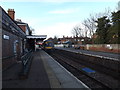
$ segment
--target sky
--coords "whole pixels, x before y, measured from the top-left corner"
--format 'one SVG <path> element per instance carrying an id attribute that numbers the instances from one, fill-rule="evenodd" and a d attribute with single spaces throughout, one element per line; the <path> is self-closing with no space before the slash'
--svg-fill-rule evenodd
<path id="1" fill-rule="evenodd" d="M 105 10 L 105 8 L 110 8 L 112 12 L 113 11 L 116 9 L 117 5 L 117 4 L 119 0 L 82 0 L 0 0 L 0 5 L 7 13 L 8 8 L 10 9 L 14 9 L 15 11 L 15 19 L 20 19 L 24 22 L 26 23 L 35 30 L 34 34 L 37 35 L 47 35 L 48 39 L 50 37 L 58 36 L 56 37 L 68 36 L 72 36 L 72 29 L 77 25 L 81 25 L 81 24 L 85 18 L 86 19 L 90 17 L 90 13 L 91 14 L 93 15 L 97 13 L 104 12 Z"/>

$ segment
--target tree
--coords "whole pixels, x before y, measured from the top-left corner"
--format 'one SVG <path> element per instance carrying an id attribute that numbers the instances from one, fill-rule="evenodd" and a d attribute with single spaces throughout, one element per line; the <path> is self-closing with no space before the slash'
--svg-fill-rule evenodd
<path id="1" fill-rule="evenodd" d="M 112 25 L 109 32 L 110 39 L 110 43 L 117 44 L 117 43 L 120 44 L 120 10 L 116 12 L 113 12 L 112 15 Z"/>
<path id="2" fill-rule="evenodd" d="M 85 27 L 85 34 L 86 38 L 88 33 L 89 33 L 89 37 L 92 37 L 93 33 L 94 34 L 96 27 L 95 21 L 94 17 L 91 17 L 91 19 L 87 18 L 89 19 L 84 20 L 83 24 Z"/>
<path id="3" fill-rule="evenodd" d="M 77 26 L 73 28 L 72 33 L 76 40 L 75 39 L 76 42 L 74 43 L 78 44 L 78 37 L 81 37 L 82 35 L 82 29 L 78 26 Z"/>
<path id="4" fill-rule="evenodd" d="M 111 16 L 110 10 L 111 12 L 110 8 L 106 8 L 108 9 L 105 9 L 105 11 L 101 13 L 96 14 L 94 15 L 90 14 L 90 17 L 84 20 L 82 24 L 85 26 L 85 36 L 87 36 L 89 32 L 89 37 L 92 38 L 92 37 L 95 32 L 97 27 L 96 23 L 97 19 L 103 17 L 103 16 L 107 16 L 109 19 Z"/>
<path id="5" fill-rule="evenodd" d="M 106 18 L 108 17 L 104 16 L 100 18 L 97 19 L 99 20 L 96 21 L 98 25 L 97 26 L 96 34 L 98 35 L 98 36 L 95 41 L 97 44 L 104 44 L 109 43 L 108 40 L 109 42 L 109 38 L 108 33 L 110 29 L 111 24 L 110 26 L 110 20 Z"/>
<path id="6" fill-rule="evenodd" d="M 53 41 L 54 44 L 57 44 L 58 40 L 57 36 L 54 36 Z"/>

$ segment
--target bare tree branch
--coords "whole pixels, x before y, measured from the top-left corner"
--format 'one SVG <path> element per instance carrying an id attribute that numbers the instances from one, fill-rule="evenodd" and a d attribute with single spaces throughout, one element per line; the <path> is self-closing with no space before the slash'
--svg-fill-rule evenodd
<path id="1" fill-rule="evenodd" d="M 93 15 L 90 14 L 90 17 L 83 21 L 83 23 L 82 23 L 85 27 L 85 35 L 86 37 L 89 33 L 89 37 L 92 37 L 96 30 L 96 26 L 97 26 L 96 22 L 98 18 L 105 16 L 107 16 L 109 19 L 111 16 L 111 12 L 110 8 L 105 9 L 105 12 L 101 13 L 100 13 Z"/>

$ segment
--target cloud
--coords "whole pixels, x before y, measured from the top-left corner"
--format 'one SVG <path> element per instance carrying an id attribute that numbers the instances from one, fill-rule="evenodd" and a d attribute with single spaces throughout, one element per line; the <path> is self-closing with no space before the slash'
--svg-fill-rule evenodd
<path id="1" fill-rule="evenodd" d="M 81 9 L 77 8 L 72 8 L 74 9 L 70 9 L 58 10 L 50 11 L 47 13 L 54 14 L 68 14 L 77 12 Z"/>
<path id="2" fill-rule="evenodd" d="M 78 21 L 68 22 L 59 22 L 55 23 L 55 22 L 51 24 L 47 24 L 44 22 L 48 22 L 51 18 L 45 18 L 47 19 L 43 18 L 39 18 L 35 17 L 37 18 L 28 17 L 27 18 L 23 18 L 22 21 L 28 23 L 30 27 L 31 26 L 34 30 L 35 28 L 35 30 L 34 34 L 37 35 L 47 35 L 47 38 L 56 36 L 61 37 L 64 35 L 67 36 L 72 36 L 73 34 L 72 33 L 72 29 L 76 26 L 80 26 L 83 30 L 84 28 L 85 27 L 81 24 L 82 23 Z"/>
<path id="3" fill-rule="evenodd" d="M 21 21 L 22 20 L 24 22 L 30 24 L 28 25 L 34 27 L 32 28 L 36 27 L 40 27 L 41 25 L 42 24 L 50 21 L 54 19 L 55 18 L 45 17 L 22 17 Z M 19 18 L 18 17 L 18 19 L 19 19 Z"/>
<path id="4" fill-rule="evenodd" d="M 50 37 L 59 36 L 57 37 L 62 37 L 63 35 L 68 36 L 72 36 L 71 29 L 72 31 L 73 27 L 79 22 L 58 22 L 60 23 L 56 23 L 52 25 L 43 27 L 36 30 L 35 32 L 36 36 L 38 34 L 47 35 L 48 39 Z"/>

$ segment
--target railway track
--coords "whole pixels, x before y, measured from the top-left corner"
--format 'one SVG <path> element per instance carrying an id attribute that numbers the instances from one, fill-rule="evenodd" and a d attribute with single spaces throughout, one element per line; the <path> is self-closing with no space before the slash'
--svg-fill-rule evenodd
<path id="1" fill-rule="evenodd" d="M 69 71 L 75 76 L 83 82 L 89 87 L 94 90 L 94 89 L 99 88 L 103 88 L 107 90 L 108 88 L 108 90 L 112 89 L 110 90 L 114 89 L 113 90 L 117 88 L 118 88 L 119 80 L 117 80 L 109 75 L 109 76 L 105 74 L 95 70 L 88 67 L 88 64 L 91 65 L 93 64 L 87 63 L 86 65 L 82 62 L 77 62 L 81 60 L 76 60 L 73 55 L 69 55 L 69 54 L 62 53 L 58 50 L 54 50 L 54 51 L 50 53 L 51 56 L 61 64 Z M 86 71 L 85 70 L 85 69 L 89 71 L 88 72 Z M 89 72 L 90 71 L 92 72 Z"/>

